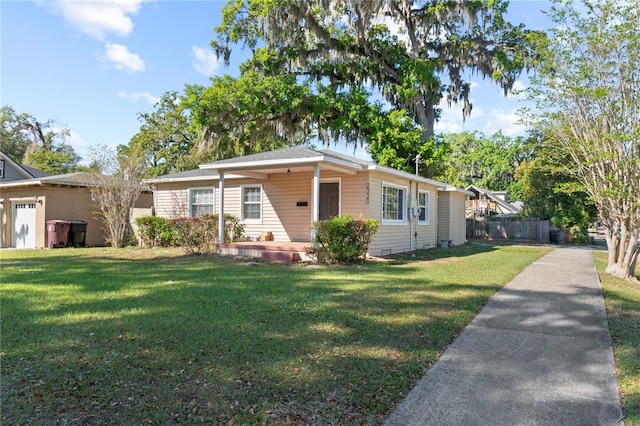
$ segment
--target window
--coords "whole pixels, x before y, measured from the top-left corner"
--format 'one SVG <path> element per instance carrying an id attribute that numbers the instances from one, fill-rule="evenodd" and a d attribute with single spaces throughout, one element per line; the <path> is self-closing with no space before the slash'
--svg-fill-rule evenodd
<path id="1" fill-rule="evenodd" d="M 191 218 L 205 214 L 214 214 L 214 188 L 189 188 L 189 211 Z"/>
<path id="2" fill-rule="evenodd" d="M 428 192 L 424 192 L 420 191 L 418 194 L 418 200 L 419 216 L 418 221 L 422 224 L 429 224 L 429 196 Z"/>
<path id="3" fill-rule="evenodd" d="M 242 188 L 242 219 L 250 221 L 261 221 L 262 195 L 262 190 L 260 186 L 246 186 Z"/>
<path id="4" fill-rule="evenodd" d="M 383 206 L 382 223 L 395 223 L 400 224 L 405 222 L 406 188 L 386 185 L 383 185 Z"/>
<path id="5" fill-rule="evenodd" d="M 5 161 L 4 159 L 0 159 L 0 178 L 4 178 L 5 176 L 4 172 L 5 166 Z"/>

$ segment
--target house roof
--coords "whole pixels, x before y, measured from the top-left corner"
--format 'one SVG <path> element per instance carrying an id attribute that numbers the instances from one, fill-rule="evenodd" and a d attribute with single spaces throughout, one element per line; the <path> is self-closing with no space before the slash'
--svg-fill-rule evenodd
<path id="1" fill-rule="evenodd" d="M 49 184 L 51 185 L 74 186 L 87 186 L 87 177 L 88 173 L 84 172 L 76 172 L 62 175 L 51 175 L 40 177 L 36 177 L 29 179 L 8 182 L 0 184 L 0 187 L 15 187 L 38 186 Z"/>
<path id="2" fill-rule="evenodd" d="M 32 167 L 22 164 L 21 167 L 27 171 L 32 177 L 37 178 L 41 177 L 52 176 L 52 174 Z"/>
<path id="3" fill-rule="evenodd" d="M 212 180 L 219 179 L 219 173 L 223 172 L 226 178 L 232 178 L 246 176 L 259 178 L 264 177 L 270 173 L 283 173 L 291 169 L 305 169 L 310 170 L 317 165 L 321 168 L 336 170 L 344 173 L 353 174 L 363 171 L 371 171 L 376 170 L 388 174 L 403 178 L 422 182 L 436 186 L 440 191 L 454 191 L 461 192 L 467 195 L 472 195 L 472 193 L 445 183 L 426 178 L 364 160 L 344 154 L 329 150 L 316 150 L 299 146 L 294 146 L 273 151 L 269 151 L 202 164 L 199 169 L 176 173 L 145 180 L 145 183 L 158 183 Z"/>
<path id="4" fill-rule="evenodd" d="M 91 181 L 91 173 L 85 172 L 75 172 L 73 173 L 58 175 L 50 175 L 42 177 L 22 180 L 12 181 L 4 183 L 0 183 L 0 188 L 30 187 L 31 186 L 44 186 L 49 185 L 56 186 L 79 187 L 87 187 Z"/>
<path id="5" fill-rule="evenodd" d="M 521 205 L 516 204 L 507 202 L 502 199 L 499 195 L 505 195 L 508 191 L 490 191 L 486 189 L 473 185 L 469 185 L 466 190 L 485 195 L 490 199 L 495 202 L 499 205 L 506 211 L 510 214 L 516 214 L 520 213 L 521 209 Z"/>

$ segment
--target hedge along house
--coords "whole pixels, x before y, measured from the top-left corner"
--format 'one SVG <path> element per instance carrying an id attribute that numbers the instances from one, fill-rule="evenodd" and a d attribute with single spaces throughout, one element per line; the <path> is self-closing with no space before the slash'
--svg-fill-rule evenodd
<path id="1" fill-rule="evenodd" d="M 458 245 L 465 243 L 465 203 L 469 192 L 435 181 L 327 150 L 318 151 L 302 147 L 293 147 L 202 164 L 199 169 L 162 176 L 144 181 L 154 189 L 154 206 L 157 215 L 163 217 L 195 216 L 201 213 L 220 213 L 233 215 L 241 219 L 247 236 L 255 242 L 266 235 L 273 236 L 274 243 L 311 243 L 314 222 L 338 215 L 349 215 L 375 219 L 381 224 L 370 247 L 369 255 L 376 256 L 434 247 L 440 243 Z M 222 254 L 258 254 L 241 251 L 242 244 L 220 244 Z"/>
<path id="2" fill-rule="evenodd" d="M 3 164 L 7 179 L 0 182 L 0 247 L 29 248 L 46 248 L 48 239 L 46 222 L 50 220 L 81 221 L 86 222 L 85 244 L 91 246 L 101 246 L 106 244 L 102 221 L 97 216 L 98 210 L 91 198 L 86 182 L 87 178 L 81 172 L 62 175 L 51 175 L 36 177 L 28 169 L 14 163 L 9 165 L 16 170 L 9 171 L 7 160 Z M 152 193 L 147 190 L 139 197 L 136 207 L 147 207 L 151 212 L 152 200 Z M 22 168 L 29 173 L 20 175 L 16 166 Z M 17 179 L 9 178 L 10 174 Z"/>

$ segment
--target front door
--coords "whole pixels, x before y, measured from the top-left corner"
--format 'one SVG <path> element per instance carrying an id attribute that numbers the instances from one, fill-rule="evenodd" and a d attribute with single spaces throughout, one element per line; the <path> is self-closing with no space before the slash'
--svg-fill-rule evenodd
<path id="1" fill-rule="evenodd" d="M 339 189 L 339 182 L 331 182 L 327 183 L 320 183 L 319 218 L 321 220 L 327 220 L 340 214 L 339 207 L 340 190 Z"/>

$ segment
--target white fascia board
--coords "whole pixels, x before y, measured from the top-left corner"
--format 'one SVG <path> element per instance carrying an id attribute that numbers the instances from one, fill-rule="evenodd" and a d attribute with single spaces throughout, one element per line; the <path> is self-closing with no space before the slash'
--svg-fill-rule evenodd
<path id="1" fill-rule="evenodd" d="M 42 185 L 42 181 L 38 180 L 17 180 L 19 181 L 14 181 L 0 184 L 0 188 L 9 188 L 20 187 L 25 186 L 23 187 L 34 186 L 38 186 Z"/>
<path id="2" fill-rule="evenodd" d="M 202 181 L 219 180 L 219 175 L 213 175 L 209 176 L 199 176 L 189 177 L 167 178 L 157 178 L 143 179 L 141 183 L 150 184 L 166 183 L 185 182 L 195 182 Z M 242 175 L 228 174 L 230 175 L 225 175 L 225 179 L 234 179 L 246 177 L 247 176 Z"/>
<path id="3" fill-rule="evenodd" d="M 458 192 L 464 194 L 468 196 L 471 196 L 476 195 L 471 191 L 469 191 L 465 189 L 459 188 L 449 185 L 447 185 L 447 187 L 442 189 L 443 191 L 450 192 Z"/>
<path id="4" fill-rule="evenodd" d="M 221 171 L 229 170 L 236 171 L 255 170 L 273 168 L 320 163 L 325 160 L 324 156 L 319 156 L 317 157 L 287 159 L 264 160 L 260 161 L 240 162 L 235 163 L 231 162 L 217 165 L 213 164 L 203 164 L 198 167 L 201 169 Z"/>
<path id="5" fill-rule="evenodd" d="M 438 190 L 444 190 L 451 185 L 445 183 L 426 178 L 388 167 L 373 164 L 369 166 L 369 170 L 376 170 L 399 177 L 409 180 L 425 183 L 434 186 L 436 186 Z"/>

